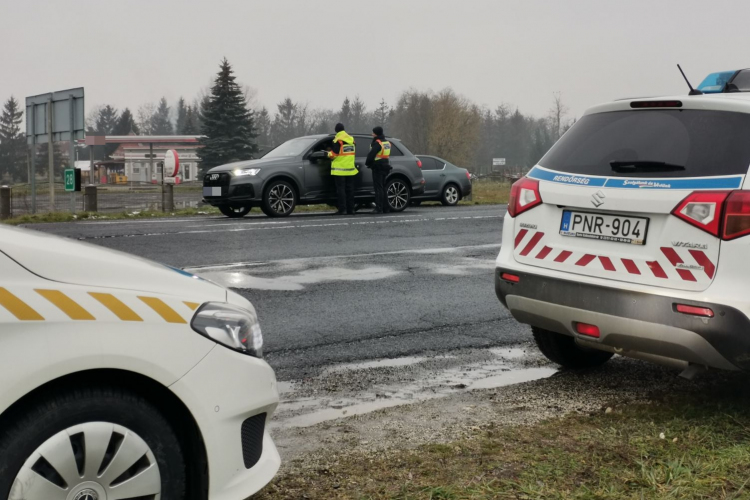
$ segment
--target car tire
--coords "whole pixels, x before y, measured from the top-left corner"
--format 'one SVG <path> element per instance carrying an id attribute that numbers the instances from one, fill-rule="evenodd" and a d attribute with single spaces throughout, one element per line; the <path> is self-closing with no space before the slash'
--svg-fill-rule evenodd
<path id="1" fill-rule="evenodd" d="M 403 212 L 409 205 L 411 196 L 410 189 L 406 182 L 401 177 L 396 177 L 387 182 L 386 191 L 391 212 Z"/>
<path id="2" fill-rule="evenodd" d="M 456 206 L 461 198 L 460 190 L 457 185 L 451 183 L 446 185 L 443 189 L 441 196 L 441 203 L 445 206 Z"/>
<path id="3" fill-rule="evenodd" d="M 235 207 L 233 206 L 220 206 L 219 209 L 222 214 L 230 218 L 242 218 L 250 212 L 252 207 L 248 206 Z"/>
<path id="4" fill-rule="evenodd" d="M 291 214 L 294 210 L 296 206 L 296 195 L 294 187 L 288 181 L 278 180 L 270 183 L 265 189 L 261 206 L 262 211 L 269 217 L 285 217 Z"/>
<path id="5" fill-rule="evenodd" d="M 549 360 L 566 368 L 575 370 L 596 367 L 608 361 L 613 355 L 613 353 L 594 349 L 589 349 L 578 346 L 573 337 L 534 327 L 532 327 L 533 337 L 539 349 Z"/>
<path id="6" fill-rule="evenodd" d="M 0 498 L 23 498 L 27 500 L 53 500 L 71 498 L 114 497 L 113 486 L 122 486 L 127 480 L 133 497 L 144 498 L 155 495 L 164 500 L 186 500 L 186 464 L 179 441 L 169 423 L 157 409 L 143 398 L 132 392 L 108 387 L 90 387 L 85 389 L 58 392 L 43 398 L 39 398 L 15 412 L 0 430 Z"/>

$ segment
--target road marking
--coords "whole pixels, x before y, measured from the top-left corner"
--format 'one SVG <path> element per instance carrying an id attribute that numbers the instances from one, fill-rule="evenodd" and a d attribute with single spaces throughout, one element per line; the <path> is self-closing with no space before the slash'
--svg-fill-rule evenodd
<path id="1" fill-rule="evenodd" d="M 149 297 L 139 296 L 138 298 L 152 309 L 166 321 L 170 323 L 184 324 L 187 323 L 177 312 L 160 299 L 153 297 Z"/>
<path id="2" fill-rule="evenodd" d="M 74 320 L 95 320 L 94 316 L 93 316 L 76 302 L 71 299 L 61 291 L 55 290 L 36 289 L 35 291 L 50 302 L 67 315 Z"/>
<path id="3" fill-rule="evenodd" d="M 102 293 L 88 292 L 92 297 L 98 301 L 118 317 L 121 321 L 133 321 L 140 322 L 144 320 L 131 309 L 121 301 L 112 295 L 107 293 Z"/>
<path id="4" fill-rule="evenodd" d="M 243 267 L 259 266 L 273 263 L 296 262 L 328 260 L 389 255 L 407 254 L 414 253 L 419 254 L 444 253 L 467 249 L 476 249 L 499 248 L 502 244 L 486 244 L 451 247 L 443 247 L 423 249 L 413 249 L 370 253 L 364 254 L 352 254 L 316 257 L 278 259 L 265 262 L 243 262 L 187 267 L 183 270 L 190 272 L 194 271 L 215 270 Z"/>
<path id="5" fill-rule="evenodd" d="M 0 305 L 6 309 L 18 319 L 22 321 L 44 321 L 44 318 L 27 304 L 6 289 L 0 287 Z"/>

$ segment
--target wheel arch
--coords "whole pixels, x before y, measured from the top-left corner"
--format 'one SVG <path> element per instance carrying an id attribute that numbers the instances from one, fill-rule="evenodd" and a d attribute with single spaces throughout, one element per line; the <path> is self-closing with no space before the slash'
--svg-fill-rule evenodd
<path id="1" fill-rule="evenodd" d="M 29 409 L 53 394 L 76 389 L 84 389 L 88 387 L 116 387 L 130 391 L 143 397 L 162 413 L 174 430 L 187 456 L 197 458 L 187 461 L 187 491 L 189 500 L 206 499 L 209 485 L 207 454 L 202 434 L 190 411 L 180 398 L 162 384 L 144 375 L 120 369 L 92 369 L 65 375 L 47 382 L 22 397 L 6 409 L 0 416 L 0 428 L 4 428 Z"/>

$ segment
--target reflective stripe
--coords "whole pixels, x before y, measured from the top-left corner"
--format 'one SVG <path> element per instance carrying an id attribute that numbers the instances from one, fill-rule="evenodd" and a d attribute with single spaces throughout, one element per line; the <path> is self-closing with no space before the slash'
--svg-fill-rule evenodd
<path id="1" fill-rule="evenodd" d="M 199 303 L 189 302 L 184 302 L 185 305 L 192 310 L 195 311 L 200 305 Z"/>
<path id="2" fill-rule="evenodd" d="M 56 306 L 73 320 L 95 320 L 95 318 L 86 310 L 62 292 L 55 290 L 36 289 L 35 291 L 40 295 Z"/>
<path id="3" fill-rule="evenodd" d="M 187 323 L 180 315 L 164 302 L 160 299 L 152 297 L 147 297 L 139 296 L 138 298 L 151 308 L 165 320 L 170 323 L 176 323 L 183 324 Z"/>
<path id="4" fill-rule="evenodd" d="M 24 302 L 4 288 L 0 287 L 0 305 L 6 309 L 18 319 L 24 321 L 44 321 L 44 318 L 38 313 Z"/>
<path id="5" fill-rule="evenodd" d="M 107 293 L 101 293 L 89 292 L 89 295 L 98 301 L 113 313 L 120 319 L 124 321 L 143 321 L 141 317 L 137 315 L 134 311 L 118 299 L 112 295 Z"/>
<path id="6" fill-rule="evenodd" d="M 332 167 L 331 170 L 334 171 L 350 171 L 357 170 L 356 167 L 350 168 L 346 168 Z"/>

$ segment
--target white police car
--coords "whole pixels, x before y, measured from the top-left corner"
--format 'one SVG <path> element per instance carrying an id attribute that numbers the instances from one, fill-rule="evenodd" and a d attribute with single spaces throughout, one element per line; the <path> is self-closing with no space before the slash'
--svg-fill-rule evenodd
<path id="1" fill-rule="evenodd" d="M 239 295 L 181 271 L 116 252 L 31 231 L 0 227 L 0 480 L 0 499 L 18 500 L 209 499 L 234 500 L 248 497 L 269 482 L 280 467 L 279 455 L 265 428 L 279 401 L 273 370 L 261 359 L 262 339 L 254 307 Z"/>
<path id="2" fill-rule="evenodd" d="M 703 366 L 732 370 L 750 369 L 750 182 L 750 93 L 736 93 L 624 100 L 597 106 L 587 111 L 526 176 L 513 185 L 503 231 L 503 244 L 496 262 L 496 294 L 517 320 L 532 326 L 537 345 L 548 358 L 566 367 L 579 368 L 602 364 L 615 353 L 680 367 L 688 377 Z M 725 88 L 726 79 L 713 90 Z"/>

